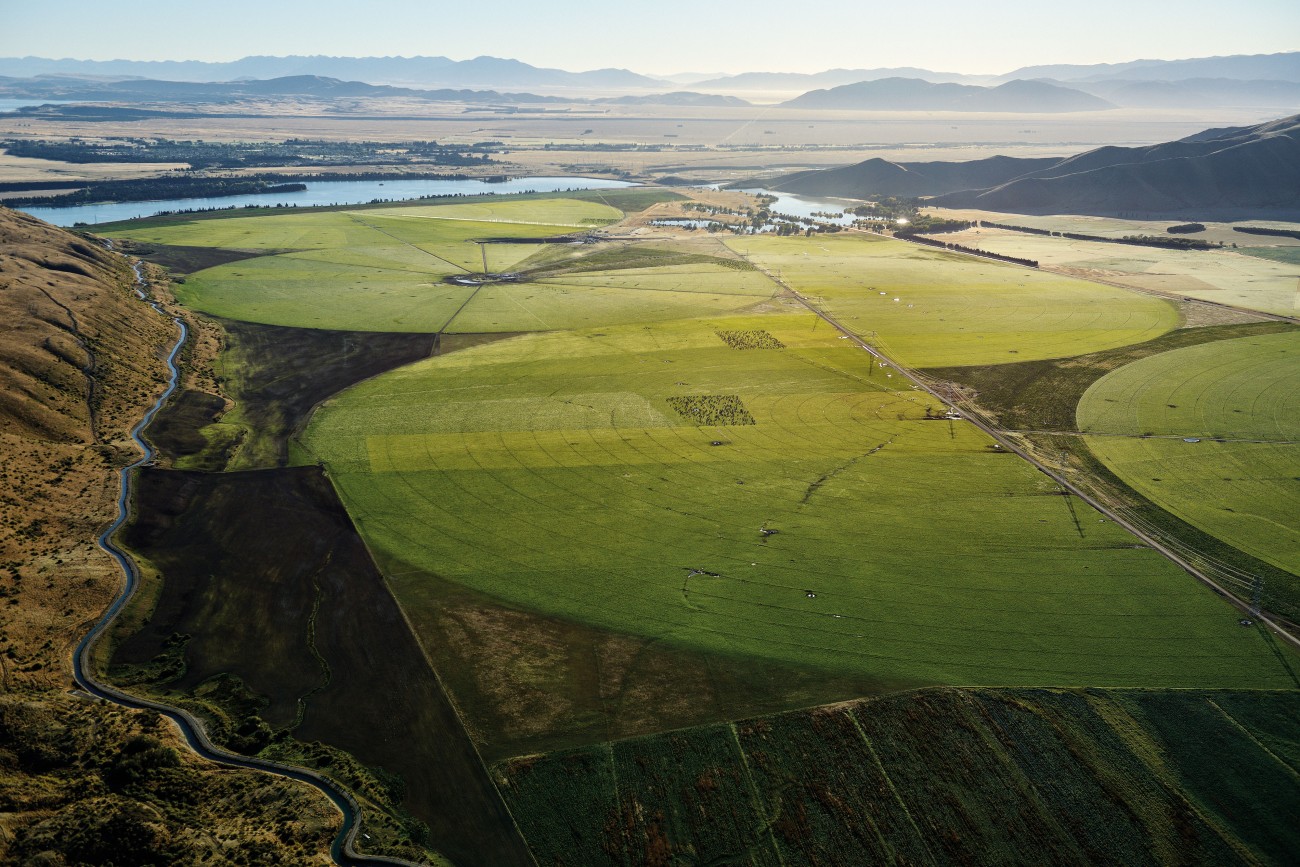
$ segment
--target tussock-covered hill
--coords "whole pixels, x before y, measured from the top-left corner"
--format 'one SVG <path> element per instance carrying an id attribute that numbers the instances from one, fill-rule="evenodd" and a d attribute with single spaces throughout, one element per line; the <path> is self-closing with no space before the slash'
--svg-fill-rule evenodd
<path id="1" fill-rule="evenodd" d="M 94 243 L 15 211 L 0 208 L 0 345 L 0 433 L 59 444 L 105 442 L 123 439 L 147 395 L 164 377 L 157 351 L 171 325 L 138 302 L 131 291 L 132 273 L 124 260 Z"/>
<path id="2" fill-rule="evenodd" d="M 115 514 L 118 469 L 139 454 L 129 445 L 129 431 L 159 394 L 166 379 L 165 353 L 175 339 L 175 325 L 134 296 L 132 271 L 124 259 L 88 239 L 0 207 L 0 606 L 0 791 L 5 817 L 0 826 L 0 863 L 69 864 L 331 863 L 326 852 L 339 818 L 327 801 L 302 786 L 259 774 L 217 768 L 188 754 L 178 732 L 154 713 L 135 713 L 103 704 L 68 690 L 72 649 L 122 586 L 117 564 L 95 546 L 95 537 Z M 271 814 L 282 809 L 289 820 L 276 822 Z"/>
<path id="3" fill-rule="evenodd" d="M 173 324 L 134 297 L 132 271 L 125 261 L 93 242 L 15 211 L 0 208 L 0 589 L 8 603 L 0 649 L 5 690 L 65 686 L 72 647 L 116 592 L 122 579 L 113 561 L 95 546 L 95 536 L 114 516 L 117 490 L 116 469 L 137 457 L 128 433 L 165 384 L 164 352 L 176 333 Z"/>

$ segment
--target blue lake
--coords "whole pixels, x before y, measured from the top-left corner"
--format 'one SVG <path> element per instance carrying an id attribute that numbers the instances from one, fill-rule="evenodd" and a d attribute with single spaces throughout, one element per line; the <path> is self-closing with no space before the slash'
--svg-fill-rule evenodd
<path id="1" fill-rule="evenodd" d="M 33 98 L 18 99 L 6 98 L 0 98 L 0 113 L 13 112 L 23 107 L 45 105 L 56 105 L 71 104 L 75 101 L 65 100 L 56 100 Z"/>
<path id="2" fill-rule="evenodd" d="M 776 200 L 769 208 L 772 212 L 797 217 L 813 219 L 828 223 L 849 226 L 858 218 L 850 213 L 840 217 L 814 216 L 828 213 L 841 214 L 845 209 L 861 205 L 863 201 L 850 199 L 817 198 L 758 188 L 750 188 L 742 190 L 750 194 L 775 196 Z"/>
<path id="3" fill-rule="evenodd" d="M 300 207 L 367 203 L 377 199 L 408 200 L 434 196 L 500 194 L 625 188 L 634 185 L 623 181 L 578 177 L 525 177 L 495 183 L 474 179 L 461 180 L 305 181 L 308 189 L 295 192 L 113 203 L 87 204 L 61 208 L 41 207 L 21 208 L 25 212 L 58 226 L 112 222 L 151 216 L 167 211 L 243 207 L 249 205 L 267 207 L 296 205 Z"/>

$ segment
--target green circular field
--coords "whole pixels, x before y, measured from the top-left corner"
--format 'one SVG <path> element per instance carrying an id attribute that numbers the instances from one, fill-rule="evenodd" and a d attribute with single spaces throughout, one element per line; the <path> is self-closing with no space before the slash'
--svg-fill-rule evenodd
<path id="1" fill-rule="evenodd" d="M 1207 343 L 1146 358 L 1109 373 L 1086 392 L 1076 412 L 1080 430 L 1089 433 L 1088 446 L 1115 473 L 1149 499 L 1198 528 L 1262 560 L 1300 575 L 1300 331 Z"/>
<path id="2" fill-rule="evenodd" d="M 444 333 L 520 332 L 667 320 L 733 312 L 767 300 L 777 287 L 760 272 L 725 267 L 717 261 L 696 261 L 687 266 L 620 267 L 613 271 L 472 286 L 449 283 L 446 278 L 484 271 L 506 272 L 555 252 L 535 240 L 604 225 L 622 218 L 622 212 L 601 203 L 557 198 L 553 200 L 507 200 L 219 219 L 130 228 L 118 233 L 146 243 L 213 247 L 255 255 L 192 273 L 174 288 L 179 301 L 194 309 L 233 320 L 319 329 Z M 515 241 L 479 245 L 480 240 Z"/>
<path id="3" fill-rule="evenodd" d="M 1179 326 L 1179 315 L 1171 302 L 1141 293 L 1028 268 L 995 262 L 898 241 L 859 235 L 804 238 L 747 237 L 726 239 L 728 246 L 774 274 L 850 328 L 904 364 L 915 367 L 983 365 L 1069 357 L 1148 341 Z"/>
<path id="4" fill-rule="evenodd" d="M 1240 629 L 1231 609 L 1172 565 L 990 441 L 969 423 L 926 416 L 936 405 L 812 315 L 773 315 L 522 336 L 420 362 L 359 385 L 322 405 L 303 439 L 312 456 L 323 461 L 417 629 L 430 628 L 437 610 L 436 579 L 453 581 L 522 608 L 712 652 L 758 657 L 907 684 L 1284 685 L 1289 682 L 1256 631 Z"/>

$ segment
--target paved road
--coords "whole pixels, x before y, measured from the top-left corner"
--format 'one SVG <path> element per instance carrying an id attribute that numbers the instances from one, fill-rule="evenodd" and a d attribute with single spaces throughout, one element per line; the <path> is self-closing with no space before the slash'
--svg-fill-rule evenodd
<path id="1" fill-rule="evenodd" d="M 176 360 L 188 336 L 188 330 L 182 319 L 172 318 L 180 333 L 168 356 L 169 378 L 167 388 L 131 431 L 131 437 L 142 454 L 139 459 L 121 470 L 116 520 L 97 538 L 98 545 L 118 563 L 126 579 L 124 589 L 77 646 L 73 659 L 74 678 L 83 691 L 93 697 L 132 709 L 150 709 L 166 716 L 177 724 L 190 748 L 203 758 L 224 766 L 259 771 L 311 785 L 329 798 L 343 815 L 343 823 L 331 847 L 331 855 L 336 864 L 346 867 L 369 865 L 401 865 L 405 867 L 420 867 L 416 863 L 399 859 L 360 855 L 354 846 L 360 825 L 361 808 L 347 789 L 329 777 L 311 770 L 236 754 L 223 749 L 211 741 L 201 720 L 185 710 L 126 693 L 96 679 L 93 654 L 98 638 L 103 635 L 135 593 L 139 583 L 138 569 L 128 555 L 111 538 L 127 520 L 132 471 L 154 459 L 154 451 L 141 434 L 177 387 L 179 376 Z M 133 266 L 137 281 L 136 293 L 143 300 L 146 281 L 138 263 Z M 157 303 L 149 302 L 158 313 L 167 315 Z"/>

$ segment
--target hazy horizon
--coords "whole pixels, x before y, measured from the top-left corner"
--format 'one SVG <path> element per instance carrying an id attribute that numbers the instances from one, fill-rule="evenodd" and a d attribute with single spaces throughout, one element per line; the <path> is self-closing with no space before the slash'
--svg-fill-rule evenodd
<path id="1" fill-rule="evenodd" d="M 152 0 L 135 0 L 108 7 L 83 0 L 24 4 L 6 10 L 6 26 L 0 34 L 0 56 L 92 60 L 229 62 L 253 55 L 402 56 L 442 56 L 460 60 L 486 55 L 575 71 L 616 67 L 651 75 L 724 74 L 757 71 L 812 73 L 835 68 L 921 67 L 938 72 L 997 75 L 1033 65 L 1114 63 L 1294 51 L 1300 47 L 1300 6 L 1279 0 L 1238 3 L 1228 14 L 1209 0 L 1143 4 L 1096 0 L 1083 16 L 1073 9 L 1017 0 L 975 4 L 934 0 L 921 12 L 895 6 L 827 0 L 811 10 L 792 11 L 787 4 L 764 0 L 746 4 L 743 9 L 671 0 L 618 3 L 608 7 L 558 0 L 542 8 L 517 0 L 490 0 L 470 7 L 392 0 L 358 4 L 341 0 L 269 4 L 232 0 L 218 13 Z"/>

